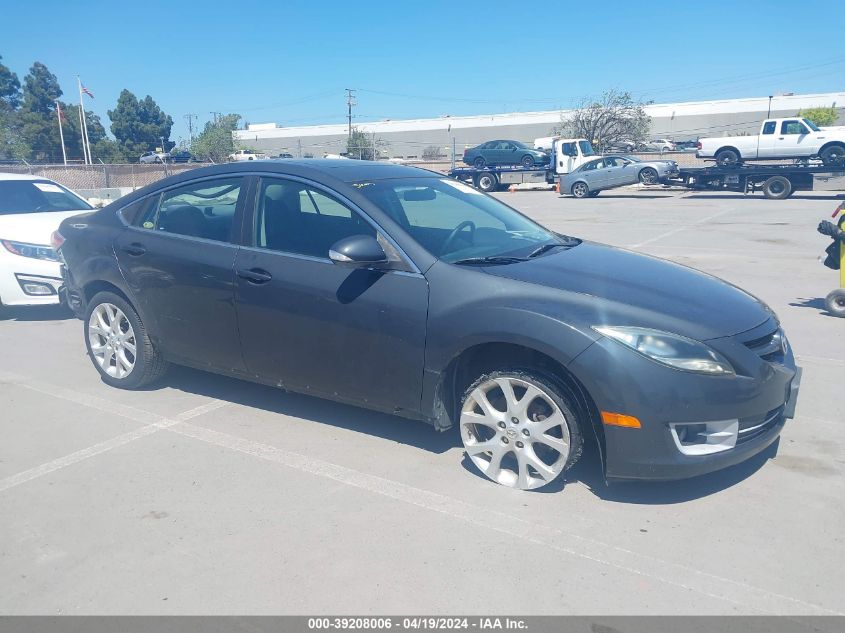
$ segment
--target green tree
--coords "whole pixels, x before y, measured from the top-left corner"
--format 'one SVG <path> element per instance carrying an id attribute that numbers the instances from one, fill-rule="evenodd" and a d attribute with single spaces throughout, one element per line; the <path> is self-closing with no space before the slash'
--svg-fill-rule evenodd
<path id="1" fill-rule="evenodd" d="M 24 79 L 22 105 L 18 113 L 18 133 L 20 134 L 22 146 L 26 148 L 30 159 L 56 161 L 61 159 L 61 151 L 57 123 L 55 101 L 63 94 L 57 79 L 43 63 L 35 62 Z"/>
<path id="2" fill-rule="evenodd" d="M 349 158 L 365 160 L 376 160 L 381 153 L 378 149 L 385 146 L 385 142 L 381 139 L 377 139 L 372 135 L 368 135 L 364 132 L 354 127 L 352 127 L 352 134 L 348 137 L 347 142 L 346 153 Z"/>
<path id="3" fill-rule="evenodd" d="M 162 145 L 161 139 L 164 139 L 165 150 L 173 146 L 169 139 L 173 123 L 172 118 L 161 110 L 151 96 L 147 95 L 144 99 L 140 100 L 129 90 L 124 89 L 120 94 L 115 109 L 107 111 L 111 122 L 111 130 L 125 155 L 136 160 L 141 153 L 152 150 Z"/>
<path id="4" fill-rule="evenodd" d="M 106 131 L 98 115 L 90 111 L 85 111 L 86 122 L 92 153 L 92 160 L 97 163 L 99 159 L 105 162 L 116 162 L 124 160 L 122 152 L 116 142 L 107 138 Z M 80 126 L 78 105 L 60 102 L 63 116 L 62 127 L 68 160 L 83 160 L 82 137 Z M 58 131 L 53 132 L 58 136 Z"/>
<path id="5" fill-rule="evenodd" d="M 223 162 L 235 149 L 233 138 L 233 131 L 237 129 L 238 123 L 241 117 L 237 114 L 229 114 L 217 118 L 215 121 L 208 121 L 203 130 L 193 141 L 190 152 L 199 158 L 216 162 Z"/>
<path id="6" fill-rule="evenodd" d="M 635 102 L 629 93 L 615 90 L 608 90 L 599 97 L 583 99 L 580 104 L 569 116 L 561 121 L 562 129 L 573 136 L 586 138 L 600 151 L 613 145 L 625 141 L 643 141 L 648 135 L 652 119 L 644 111 L 644 103 Z"/>
<path id="7" fill-rule="evenodd" d="M 16 74 L 0 62 L 0 158 L 20 158 L 29 154 L 28 149 L 22 142 L 20 134 L 18 112 L 20 104 L 20 82 Z"/>
<path id="8" fill-rule="evenodd" d="M 822 127 L 834 125 L 838 119 L 838 110 L 834 107 L 816 107 L 814 108 L 807 108 L 799 110 L 796 116 L 808 119 L 818 126 Z"/>
<path id="9" fill-rule="evenodd" d="M 20 82 L 16 73 L 12 72 L 8 67 L 2 64 L 2 56 L 0 56 L 0 111 L 4 111 L 8 112 L 16 110 L 20 104 Z"/>

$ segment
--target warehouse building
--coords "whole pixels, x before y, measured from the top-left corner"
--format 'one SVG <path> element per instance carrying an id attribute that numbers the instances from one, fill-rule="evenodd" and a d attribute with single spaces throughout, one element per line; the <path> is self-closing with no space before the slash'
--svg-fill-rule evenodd
<path id="1" fill-rule="evenodd" d="M 427 119 L 389 120 L 354 124 L 357 128 L 375 140 L 381 155 L 393 158 L 417 159 L 436 148 L 440 154 L 448 158 L 454 150 L 459 157 L 464 149 L 492 139 L 515 139 L 531 144 L 535 138 L 549 136 L 570 113 L 566 110 L 463 116 L 445 116 Z M 793 116 L 801 108 L 834 107 L 838 109 L 841 124 L 845 119 L 845 92 L 800 95 L 790 94 L 738 99 L 648 105 L 644 108 L 651 119 L 651 137 L 678 140 L 695 140 L 700 137 L 747 133 L 757 134 L 761 120 L 770 112 L 771 117 Z M 346 124 L 334 124 L 288 127 L 273 123 L 249 124 L 247 129 L 233 132 L 235 139 L 240 145 L 273 156 L 284 153 L 299 157 L 317 157 L 345 152 L 348 129 Z"/>

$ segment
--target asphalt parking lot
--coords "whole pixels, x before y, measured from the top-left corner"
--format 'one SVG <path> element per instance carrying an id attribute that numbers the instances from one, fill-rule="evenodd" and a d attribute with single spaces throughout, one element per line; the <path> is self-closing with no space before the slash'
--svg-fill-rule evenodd
<path id="1" fill-rule="evenodd" d="M 837 275 L 816 261 L 828 241 L 814 231 L 819 220 L 828 217 L 842 198 L 810 192 L 781 202 L 735 195 L 630 190 L 578 201 L 549 192 L 501 193 L 502 199 L 555 230 L 671 259 L 723 277 L 764 299 L 780 316 L 804 373 L 797 418 L 787 425 L 778 445 L 749 462 L 708 477 L 673 483 L 604 485 L 594 460 L 583 460 L 551 491 L 521 492 L 491 484 L 466 465 L 457 433 L 437 434 L 427 425 L 184 369 L 174 370 L 159 388 L 128 393 L 104 386 L 85 354 L 81 323 L 59 310 L 17 310 L 0 321 L 0 613 L 6 614 L 504 614 L 845 614 L 842 526 L 845 522 L 845 422 L 842 415 L 842 377 L 845 372 L 845 321 L 823 314 L 823 297 L 837 284 Z"/>

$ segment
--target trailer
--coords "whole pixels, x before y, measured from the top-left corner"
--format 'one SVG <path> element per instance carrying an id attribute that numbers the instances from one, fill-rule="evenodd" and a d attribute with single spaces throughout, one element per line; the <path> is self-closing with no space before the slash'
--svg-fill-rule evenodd
<path id="1" fill-rule="evenodd" d="M 680 185 L 696 190 L 736 191 L 746 194 L 762 191 L 765 197 L 771 199 L 786 199 L 796 191 L 824 190 L 829 191 L 845 191 L 845 165 L 830 166 L 807 164 L 769 164 L 743 165 L 721 165 L 692 168 L 680 167 L 678 177 L 670 180 L 667 184 Z"/>
<path id="2" fill-rule="evenodd" d="M 550 153 L 548 165 L 527 167 L 520 165 L 486 165 L 482 167 L 456 167 L 447 172 L 450 177 L 469 183 L 482 191 L 489 192 L 507 188 L 511 185 L 527 183 L 538 184 L 554 184 L 558 176 L 568 173 L 597 156 L 587 139 L 575 139 L 554 137 L 535 140 L 535 146 Z M 537 141 L 545 141 L 539 147 Z"/>

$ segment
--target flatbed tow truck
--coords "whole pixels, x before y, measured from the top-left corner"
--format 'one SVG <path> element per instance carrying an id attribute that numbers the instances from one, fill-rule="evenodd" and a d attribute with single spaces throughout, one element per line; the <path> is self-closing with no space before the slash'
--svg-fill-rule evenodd
<path id="1" fill-rule="evenodd" d="M 712 166 L 691 168 L 680 167 L 678 176 L 668 181 L 667 184 L 686 187 L 691 189 L 717 191 L 722 190 L 735 191 L 747 194 L 762 191 L 765 197 L 771 199 L 786 199 L 796 191 L 824 190 L 833 191 L 845 191 L 845 165 L 826 166 L 805 163 L 801 164 L 745 164 L 725 166 L 716 165 Z"/>

